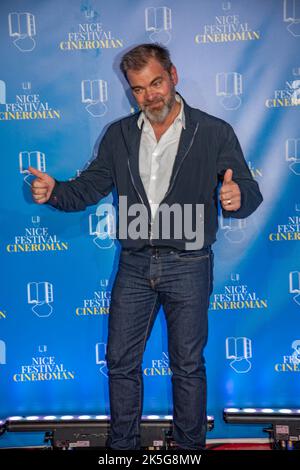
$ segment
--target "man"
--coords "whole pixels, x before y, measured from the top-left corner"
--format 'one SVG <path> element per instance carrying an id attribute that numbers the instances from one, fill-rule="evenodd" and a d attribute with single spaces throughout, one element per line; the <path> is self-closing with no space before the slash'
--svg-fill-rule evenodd
<path id="1" fill-rule="evenodd" d="M 244 218 L 250 215 L 263 200 L 246 164 L 238 141 L 230 125 L 199 110 L 189 107 L 175 90 L 178 80 L 176 68 L 171 62 L 168 50 L 156 44 L 144 44 L 134 48 L 124 55 L 120 66 L 130 86 L 141 112 L 112 124 L 102 140 L 97 157 L 78 178 L 70 182 L 58 182 L 48 175 L 31 168 L 31 172 L 37 177 L 32 184 L 33 197 L 37 203 L 48 203 L 64 211 L 84 210 L 87 205 L 95 204 L 115 187 L 119 197 L 119 236 L 122 246 L 119 267 L 112 294 L 107 354 L 109 378 L 111 417 L 111 435 L 109 445 L 115 449 L 138 449 L 140 445 L 140 424 L 143 400 L 143 384 L 141 367 L 144 350 L 159 308 L 163 306 L 167 321 L 169 358 L 172 374 L 174 438 L 179 448 L 202 450 L 205 446 L 206 422 L 206 376 L 203 352 L 207 339 L 207 313 L 212 285 L 212 245 L 216 238 L 217 225 L 218 185 L 221 181 L 220 198 L 224 217 Z M 127 233 L 120 225 L 125 216 L 127 223 Z"/>

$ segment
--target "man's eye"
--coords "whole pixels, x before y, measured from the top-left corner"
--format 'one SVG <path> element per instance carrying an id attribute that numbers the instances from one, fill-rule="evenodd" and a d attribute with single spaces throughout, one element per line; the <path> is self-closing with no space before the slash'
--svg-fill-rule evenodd
<path id="1" fill-rule="evenodd" d="M 133 90 L 135 94 L 140 94 L 141 93 L 141 89 L 139 88 L 137 88 Z"/>
<path id="2" fill-rule="evenodd" d="M 161 85 L 161 81 L 158 81 L 154 83 L 153 86 L 155 87 L 159 87 Z"/>

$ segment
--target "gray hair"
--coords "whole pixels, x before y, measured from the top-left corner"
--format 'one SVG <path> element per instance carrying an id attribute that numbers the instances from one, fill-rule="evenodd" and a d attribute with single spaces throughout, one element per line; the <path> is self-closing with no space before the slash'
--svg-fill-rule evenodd
<path id="1" fill-rule="evenodd" d="M 150 59 L 154 58 L 159 62 L 166 71 L 170 72 L 172 65 L 169 50 L 165 47 L 157 43 L 146 43 L 135 47 L 123 55 L 120 65 L 120 68 L 126 79 L 127 79 L 127 70 L 133 70 L 138 71 L 143 69 L 148 63 Z"/>

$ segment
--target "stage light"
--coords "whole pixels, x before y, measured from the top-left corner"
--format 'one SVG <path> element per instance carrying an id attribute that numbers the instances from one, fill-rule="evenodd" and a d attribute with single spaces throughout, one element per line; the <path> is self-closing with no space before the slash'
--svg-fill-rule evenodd
<path id="1" fill-rule="evenodd" d="M 300 416 L 299 409 L 287 408 L 225 408 L 223 412 L 224 421 L 230 424 L 270 424 L 271 427 L 263 430 L 270 434 L 273 438 L 273 447 L 276 449 L 291 449 L 295 448 L 299 449 L 300 439 L 300 435 L 299 431 L 300 427 Z"/>
<path id="2" fill-rule="evenodd" d="M 75 447 L 92 447 L 105 448 L 110 431 L 110 417 L 107 415 L 47 415 L 43 416 L 12 416 L 3 421 L 3 432 L 24 432 L 45 431 L 45 441 L 50 443 L 53 448 L 67 449 Z M 142 448 L 170 448 L 174 445 L 173 436 L 172 415 L 143 415 L 141 422 L 141 444 Z M 214 416 L 208 416 L 207 421 L 207 431 L 213 430 L 214 425 Z"/>
<path id="3" fill-rule="evenodd" d="M 225 422 L 232 423 L 251 423 L 255 424 L 262 423 L 266 423 L 278 421 L 295 420 L 300 420 L 299 410 L 295 409 L 290 409 L 284 408 L 280 409 L 272 408 L 224 408 L 223 414 Z"/>

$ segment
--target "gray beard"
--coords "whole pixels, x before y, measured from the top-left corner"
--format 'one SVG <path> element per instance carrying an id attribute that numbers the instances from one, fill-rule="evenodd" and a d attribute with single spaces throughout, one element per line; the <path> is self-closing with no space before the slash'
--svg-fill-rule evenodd
<path id="1" fill-rule="evenodd" d="M 146 116 L 151 122 L 156 123 L 163 123 L 166 118 L 170 112 L 175 102 L 175 89 L 171 96 L 169 102 L 165 103 L 162 109 L 158 111 L 152 111 L 147 108 L 143 109 L 144 112 Z"/>

